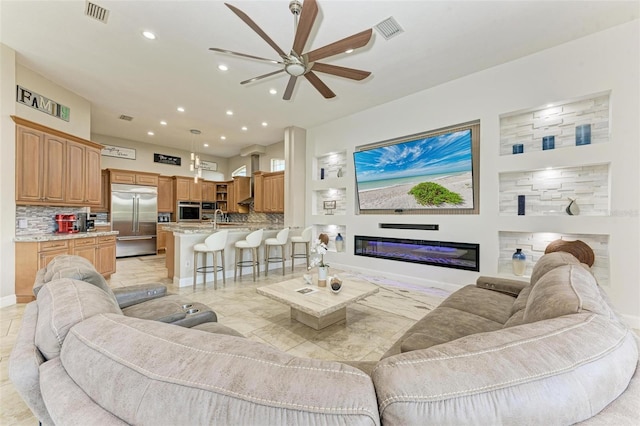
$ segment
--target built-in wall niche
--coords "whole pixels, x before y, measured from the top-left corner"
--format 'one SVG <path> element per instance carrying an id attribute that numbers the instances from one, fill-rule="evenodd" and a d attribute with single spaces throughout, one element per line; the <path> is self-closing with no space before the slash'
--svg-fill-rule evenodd
<path id="1" fill-rule="evenodd" d="M 610 102 L 610 93 L 602 93 L 577 99 L 561 102 L 557 102 L 523 111 L 508 113 L 500 116 L 500 155 L 525 154 L 531 152 L 592 144 L 605 143 L 609 141 Z"/>
<path id="2" fill-rule="evenodd" d="M 527 259 L 527 265 L 525 273 L 526 278 L 530 276 L 534 265 L 543 255 L 548 244 L 559 239 L 570 241 L 580 240 L 587 244 L 594 251 L 595 261 L 591 269 L 599 284 L 603 286 L 609 286 L 610 281 L 609 246 L 609 235 L 595 234 L 568 234 L 537 232 L 533 233 L 500 231 L 499 236 L 499 248 L 498 273 L 513 276 L 512 257 L 517 248 L 521 248 Z"/>
<path id="3" fill-rule="evenodd" d="M 342 252 L 346 251 L 347 247 L 346 226 L 342 225 L 331 224 L 327 225 L 321 225 L 317 224 L 319 225 L 314 225 L 313 232 L 312 242 L 311 246 L 314 247 L 314 241 L 318 241 L 318 236 L 322 233 L 328 235 L 329 239 L 329 243 L 327 249 L 332 252 Z M 339 233 L 342 238 L 342 247 L 338 244 L 336 246 L 336 239 Z"/>
<path id="4" fill-rule="evenodd" d="M 328 189 L 317 190 L 313 192 L 313 202 L 312 211 L 314 215 L 346 215 L 346 188 L 330 188 Z"/>
<path id="5" fill-rule="evenodd" d="M 582 166 L 500 173 L 499 178 L 499 199 L 500 215 L 517 215 L 523 213 L 519 208 L 519 197 L 524 204 L 524 215 L 540 216 L 545 215 L 562 215 L 603 216 L 609 215 L 610 204 L 609 173 L 609 164 L 599 164 Z"/>
<path id="6" fill-rule="evenodd" d="M 322 156 L 316 157 L 316 166 L 317 172 L 315 178 L 317 180 L 341 178 L 345 176 L 347 169 L 346 152 L 344 151 L 334 153 L 330 153 Z"/>

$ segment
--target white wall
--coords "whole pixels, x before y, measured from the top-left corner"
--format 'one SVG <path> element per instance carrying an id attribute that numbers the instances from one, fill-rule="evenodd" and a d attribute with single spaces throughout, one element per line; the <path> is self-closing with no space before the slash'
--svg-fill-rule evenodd
<path id="1" fill-rule="evenodd" d="M 348 265 L 364 271 L 391 274 L 421 285 L 457 286 L 472 283 L 479 273 L 384 260 L 374 260 L 353 255 L 353 234 L 480 243 L 480 275 L 490 275 L 498 272 L 498 231 L 601 233 L 610 234 L 611 285 L 607 290 L 618 310 L 640 328 L 640 190 L 640 153 L 639 20 L 632 22 L 499 66 L 439 86 L 308 130 L 307 170 L 313 170 L 313 158 L 330 152 L 347 150 L 347 216 L 333 218 L 337 224 L 346 224 L 349 252 L 328 254 L 332 266 Z M 602 92 L 611 91 L 611 142 L 598 146 L 580 147 L 579 161 L 611 164 L 611 216 L 576 218 L 571 223 L 564 217 L 553 218 L 505 217 L 499 215 L 499 189 L 498 172 L 509 168 L 534 169 L 544 165 L 544 156 L 535 155 L 512 157 L 499 155 L 500 134 L 499 115 Z M 480 175 L 480 215 L 355 215 L 352 153 L 356 146 L 444 127 L 477 119 L 481 120 Z M 379 222 L 431 223 L 440 224 L 440 231 L 411 231 L 378 229 Z M 307 178 L 307 212 L 311 212 L 313 181 Z M 325 218 L 307 213 L 307 224 L 327 223 Z M 570 166 L 575 151 L 567 150 L 566 160 Z"/>
<path id="2" fill-rule="evenodd" d="M 115 146 L 136 149 L 136 159 L 134 160 L 107 156 L 101 156 L 101 165 L 102 169 L 113 168 L 113 169 L 136 170 L 162 174 L 168 176 L 193 176 L 193 172 L 190 171 L 190 151 L 171 148 L 98 134 L 91 134 L 91 140 L 98 143 Z M 228 160 L 225 158 L 200 154 L 200 158 L 205 161 L 216 162 L 218 166 L 218 172 L 203 171 L 203 179 L 220 181 L 230 177 L 230 171 L 228 171 Z M 164 154 L 181 158 L 181 166 L 158 163 L 154 163 L 154 153 Z"/>
<path id="3" fill-rule="evenodd" d="M 16 72 L 17 84 L 70 108 L 70 119 L 68 122 L 22 104 L 16 102 L 15 112 L 17 116 L 85 139 L 90 139 L 90 117 L 91 105 L 89 101 L 48 80 L 41 75 L 32 70 L 18 64 L 16 64 Z"/>
<path id="4" fill-rule="evenodd" d="M 0 144 L 3 154 L 0 158 L 0 200 L 12 206 L 15 199 L 15 127 L 10 115 L 15 115 L 15 95 L 16 75 L 15 68 L 15 51 L 0 43 Z M 0 213 L 0 278 L 0 307 L 15 304 L 15 253 L 13 239 L 15 232 L 15 208 L 1 208 Z"/>

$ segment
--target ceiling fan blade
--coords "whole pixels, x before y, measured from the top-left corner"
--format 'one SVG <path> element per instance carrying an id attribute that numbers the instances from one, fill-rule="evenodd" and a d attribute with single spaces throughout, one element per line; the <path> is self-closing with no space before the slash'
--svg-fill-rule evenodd
<path id="1" fill-rule="evenodd" d="M 348 68 L 334 65 L 316 62 L 313 65 L 312 70 L 315 71 L 335 75 L 341 77 L 360 81 L 364 79 L 372 73 L 370 72 L 352 68 Z"/>
<path id="2" fill-rule="evenodd" d="M 284 52 L 253 20 L 241 10 L 227 3 L 224 4 L 229 8 L 239 17 L 277 52 L 282 58 L 287 56 Z"/>
<path id="3" fill-rule="evenodd" d="M 284 64 L 284 62 L 274 60 L 255 56 L 241 53 L 219 48 L 209 48 L 209 50 L 214 51 L 221 53 L 237 56 L 263 61 L 275 64 Z"/>
<path id="4" fill-rule="evenodd" d="M 366 45 L 372 37 L 372 29 L 368 29 L 366 30 L 343 39 L 312 51 L 305 54 L 309 63 L 331 56 L 342 53 L 349 49 L 355 49 Z"/>
<path id="5" fill-rule="evenodd" d="M 302 51 L 309 37 L 310 33 L 318 12 L 317 4 L 315 0 L 305 0 L 302 9 L 296 32 L 292 49 L 297 55 L 302 55 Z"/>
<path id="6" fill-rule="evenodd" d="M 330 90 L 314 73 L 310 71 L 305 74 L 304 75 L 311 84 L 321 93 L 323 97 L 327 99 L 335 97 L 335 93 Z"/>
<path id="7" fill-rule="evenodd" d="M 284 72 L 284 69 L 283 69 L 272 72 L 256 77 L 243 81 L 239 84 L 243 85 L 245 84 L 254 82 L 268 77 L 275 75 L 279 73 Z"/>
<path id="8" fill-rule="evenodd" d="M 294 89 L 297 78 L 296 76 L 291 76 L 289 80 L 283 96 L 283 100 L 290 100 Z"/>

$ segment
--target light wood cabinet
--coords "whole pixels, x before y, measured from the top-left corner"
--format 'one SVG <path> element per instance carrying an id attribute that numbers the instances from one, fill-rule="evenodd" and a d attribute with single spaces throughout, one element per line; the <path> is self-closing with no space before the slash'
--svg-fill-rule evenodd
<path id="1" fill-rule="evenodd" d="M 211 181 L 203 181 L 202 184 L 202 201 L 207 202 L 215 202 L 216 187 L 216 183 Z"/>
<path id="2" fill-rule="evenodd" d="M 216 182 L 216 191 L 215 198 L 216 206 L 224 212 L 228 212 L 228 182 Z"/>
<path id="3" fill-rule="evenodd" d="M 16 205 L 25 205 L 99 206 L 101 202 L 101 175 L 100 166 L 102 145 L 67 134 L 15 116 L 11 116 L 16 125 Z"/>
<path id="4" fill-rule="evenodd" d="M 72 254 L 86 258 L 92 263 L 98 272 L 107 278 L 116 271 L 116 256 L 115 251 L 116 239 L 115 235 L 64 239 L 40 242 L 16 242 L 16 248 L 15 269 L 16 273 L 15 288 L 17 303 L 27 303 L 34 300 L 33 289 L 36 273 L 40 269 L 46 267 L 57 255 Z"/>
<path id="5" fill-rule="evenodd" d="M 74 205 L 93 205 L 98 206 L 102 203 L 101 192 L 101 185 L 102 183 L 100 165 L 100 150 L 83 144 L 67 140 L 66 159 L 67 168 L 66 179 L 66 201 Z"/>
<path id="6" fill-rule="evenodd" d="M 238 208 L 237 201 L 235 195 L 236 195 L 234 191 L 235 189 L 235 183 L 236 182 L 232 181 L 227 183 L 227 212 L 230 213 L 236 213 L 238 212 Z"/>
<path id="7" fill-rule="evenodd" d="M 174 213 L 175 209 L 174 198 L 173 193 L 174 189 L 173 186 L 173 178 L 165 176 L 160 176 L 158 179 L 158 189 L 157 208 L 158 212 L 167 213 Z"/>
<path id="8" fill-rule="evenodd" d="M 154 186 L 158 186 L 159 175 L 154 173 L 141 172 L 128 170 L 109 169 L 110 175 L 110 182 L 112 183 L 137 185 Z"/>
<path id="9" fill-rule="evenodd" d="M 31 204 L 64 203 L 65 199 L 66 143 L 65 139 L 23 126 L 17 126 L 16 145 L 16 201 Z"/>
<path id="10" fill-rule="evenodd" d="M 284 213 L 284 172 L 258 172 L 254 173 L 254 209 L 256 212 L 275 213 Z"/>
<path id="11" fill-rule="evenodd" d="M 110 208 L 110 191 L 109 174 L 107 170 L 101 170 L 101 201 L 99 205 L 94 207 L 91 207 L 91 211 L 95 213 L 100 212 L 109 212 Z"/>
<path id="12" fill-rule="evenodd" d="M 162 229 L 161 230 L 161 225 L 158 225 L 157 228 L 157 252 L 166 251 L 167 239 L 168 233 L 171 231 L 166 231 Z"/>
<path id="13" fill-rule="evenodd" d="M 233 204 L 235 212 L 240 213 L 249 213 L 249 205 L 241 205 L 237 203 L 247 199 L 251 196 L 251 177 L 233 177 L 233 200 L 229 201 Z"/>
<path id="14" fill-rule="evenodd" d="M 202 189 L 201 185 L 202 181 L 200 179 L 196 184 L 193 178 L 183 177 L 174 176 L 174 187 L 175 201 L 195 201 L 197 202 L 202 200 Z"/>
<path id="15" fill-rule="evenodd" d="M 101 236 L 97 238 L 96 257 L 96 261 L 95 266 L 99 273 L 107 277 L 116 272 L 116 235 L 111 235 L 109 236 Z"/>

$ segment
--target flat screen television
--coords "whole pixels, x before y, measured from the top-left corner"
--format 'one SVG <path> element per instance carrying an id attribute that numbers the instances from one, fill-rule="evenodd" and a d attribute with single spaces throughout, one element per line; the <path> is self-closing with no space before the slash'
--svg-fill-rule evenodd
<path id="1" fill-rule="evenodd" d="M 354 152 L 354 165 L 356 182 L 357 206 L 360 213 L 435 213 L 478 214 L 478 166 L 479 122 L 471 125 L 455 126 L 446 130 L 433 131 L 363 147 Z"/>

